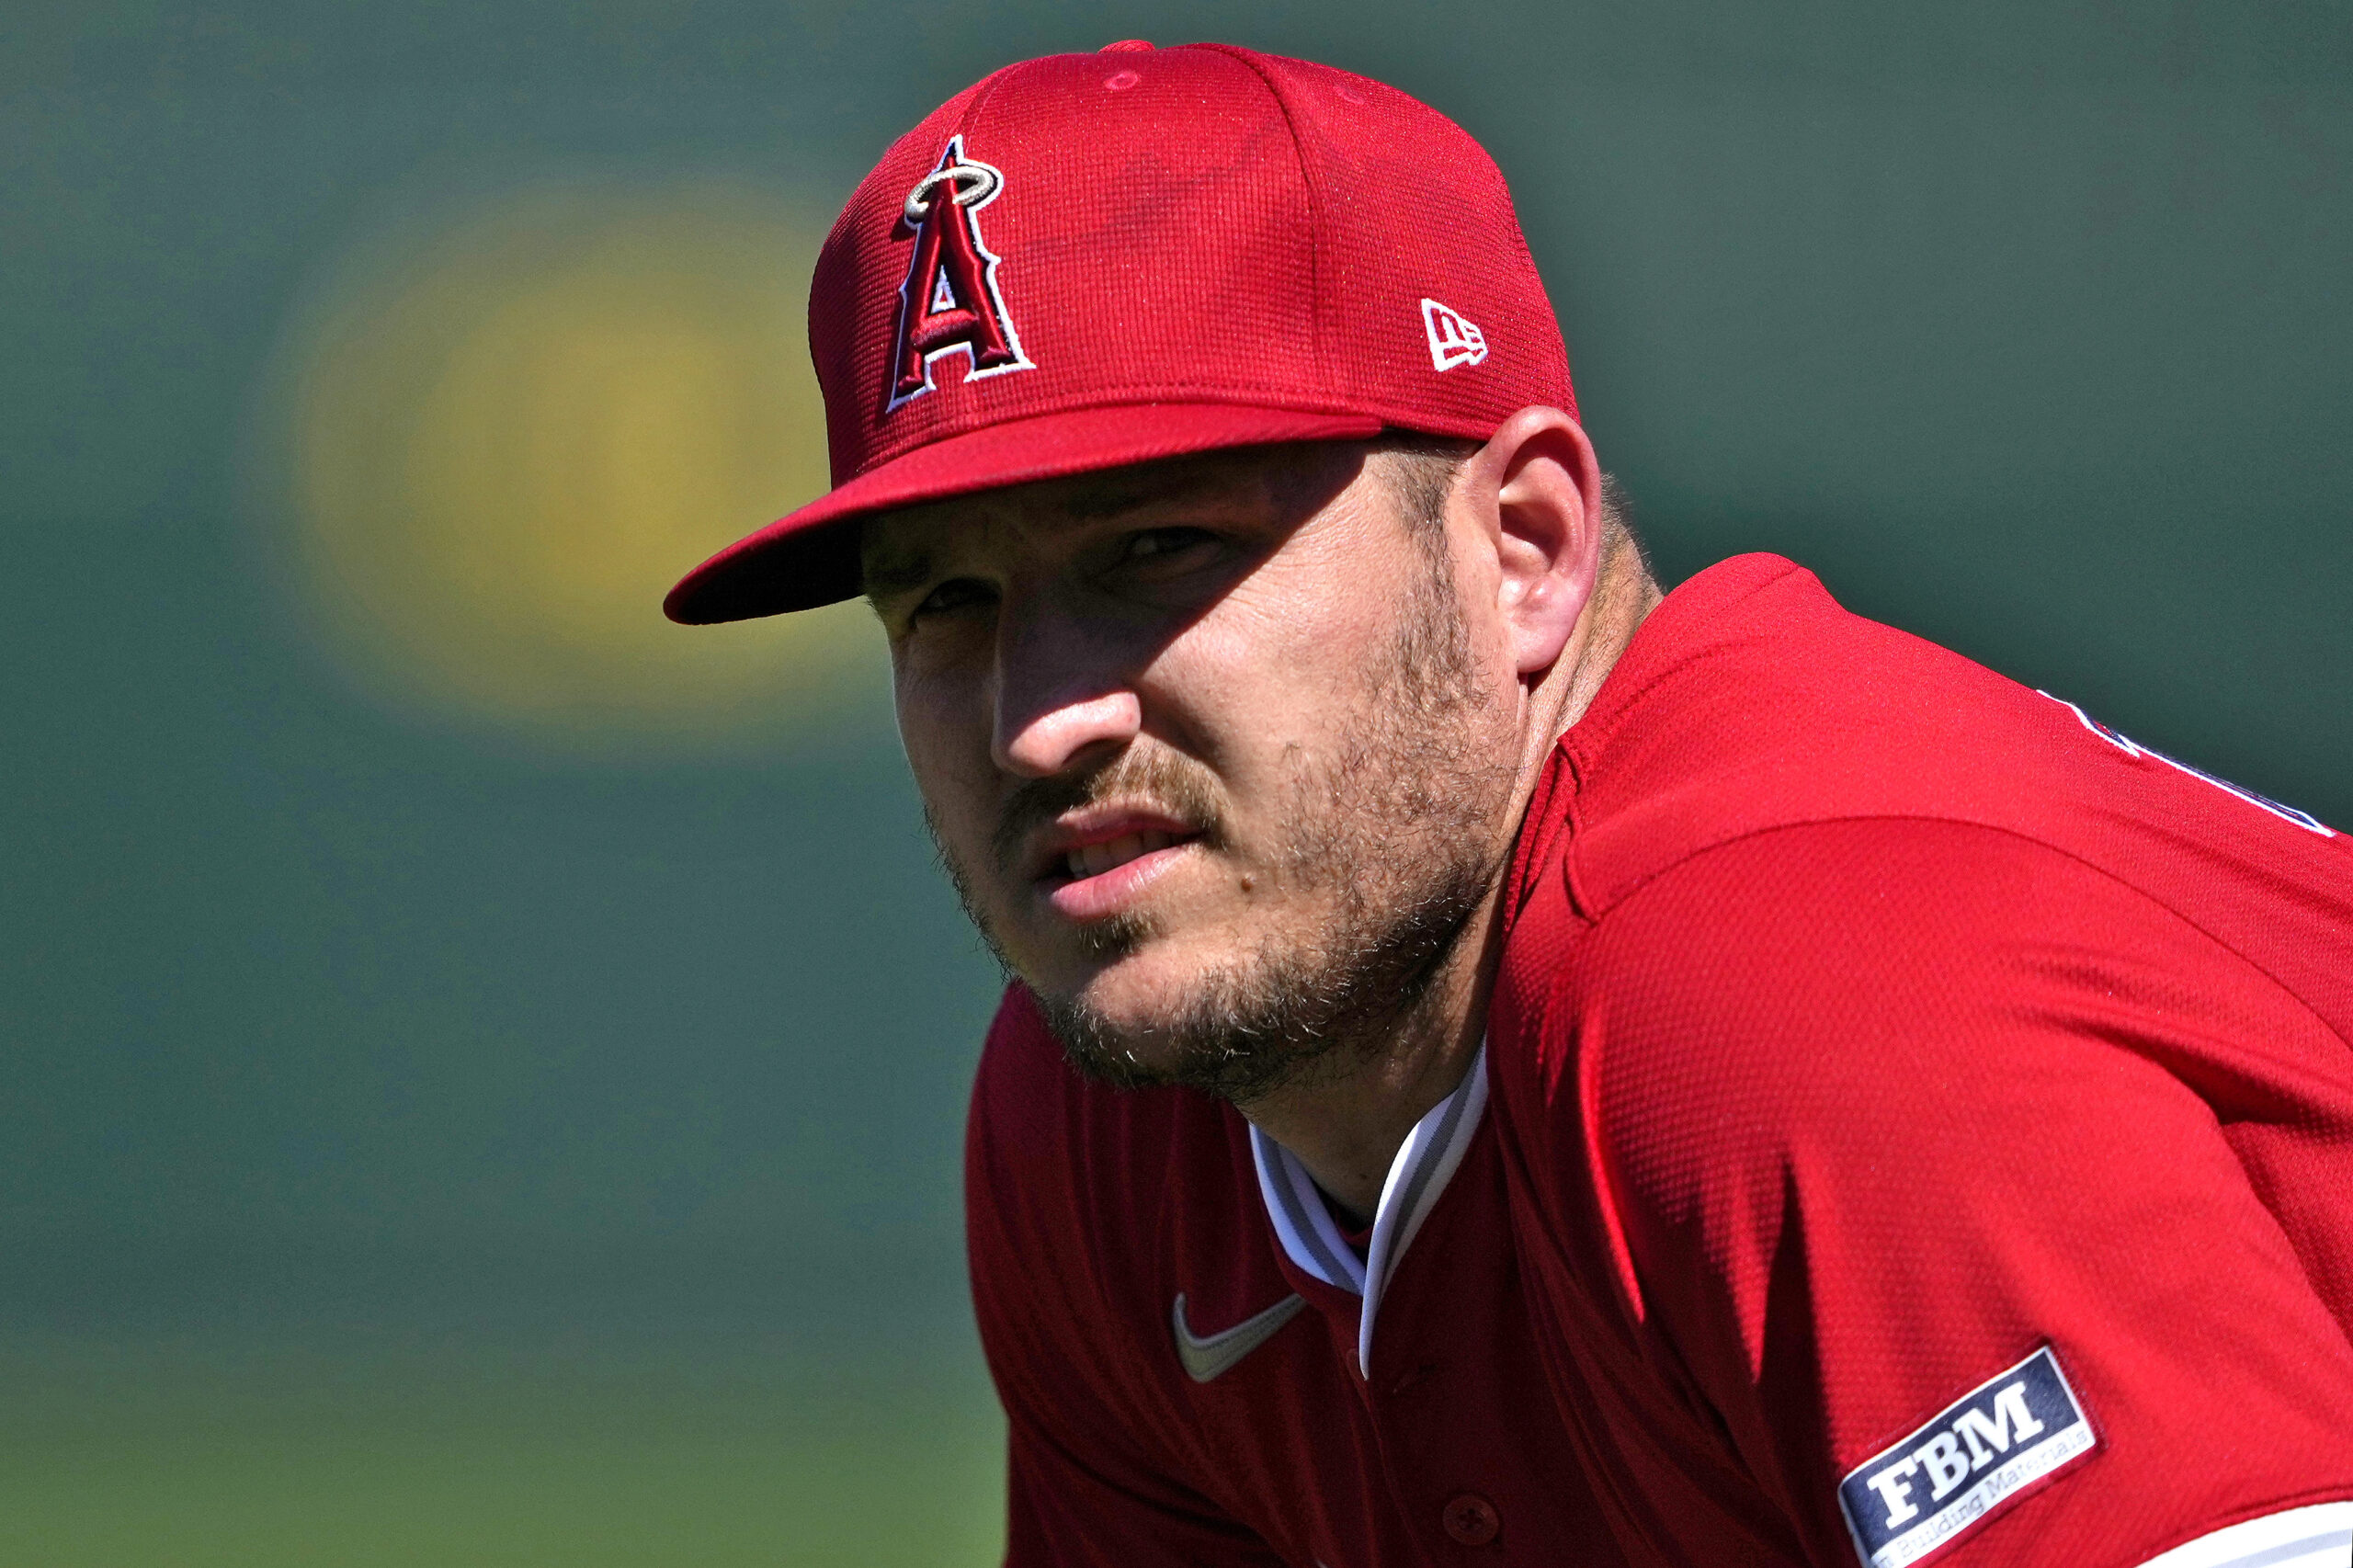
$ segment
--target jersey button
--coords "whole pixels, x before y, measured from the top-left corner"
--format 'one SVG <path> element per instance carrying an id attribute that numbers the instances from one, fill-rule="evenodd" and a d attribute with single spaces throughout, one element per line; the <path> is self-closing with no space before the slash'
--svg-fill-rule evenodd
<path id="1" fill-rule="evenodd" d="M 1495 1540 L 1500 1533 L 1501 1522 L 1499 1514 L 1492 1503 L 1477 1494 L 1466 1492 L 1456 1496 L 1446 1505 L 1442 1516 L 1443 1528 L 1449 1538 L 1463 1546 L 1483 1546 Z"/>

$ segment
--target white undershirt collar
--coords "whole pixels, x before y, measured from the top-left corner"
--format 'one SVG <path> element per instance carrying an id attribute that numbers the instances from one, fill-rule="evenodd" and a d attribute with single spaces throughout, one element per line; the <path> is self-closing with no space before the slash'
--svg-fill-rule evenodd
<path id="1" fill-rule="evenodd" d="M 1388 1279 L 1456 1170 L 1482 1119 L 1488 1093 L 1483 1042 L 1461 1083 L 1416 1123 L 1395 1155 L 1383 1184 L 1367 1257 L 1360 1261 L 1340 1231 L 1313 1179 L 1293 1153 L 1253 1125 L 1250 1131 L 1253 1153 L 1264 1201 L 1280 1243 L 1295 1267 L 1327 1284 L 1362 1297 L 1358 1350 L 1358 1375 L 1369 1376 L 1370 1345 L 1378 1305 Z"/>

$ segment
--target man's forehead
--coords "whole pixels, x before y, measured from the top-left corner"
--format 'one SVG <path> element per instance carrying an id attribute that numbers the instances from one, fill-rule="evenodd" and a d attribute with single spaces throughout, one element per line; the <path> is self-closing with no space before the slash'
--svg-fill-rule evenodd
<path id="1" fill-rule="evenodd" d="M 1363 458 L 1358 443 L 1317 442 L 1236 449 L 1192 454 L 1090 473 L 1035 482 L 877 514 L 864 524 L 863 551 L 870 564 L 879 554 L 894 556 L 938 537 L 943 528 L 988 522 L 1012 523 L 1029 528 L 1074 527 L 1215 502 L 1264 505 L 1279 513 L 1319 501 L 1343 485 Z"/>

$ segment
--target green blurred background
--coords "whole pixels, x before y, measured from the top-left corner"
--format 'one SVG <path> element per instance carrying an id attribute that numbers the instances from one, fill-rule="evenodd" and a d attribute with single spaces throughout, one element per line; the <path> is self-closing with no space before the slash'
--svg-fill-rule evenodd
<path id="1" fill-rule="evenodd" d="M 995 986 L 930 863 L 890 724 L 879 639 L 853 609 L 797 623 L 688 632 L 658 619 L 659 594 L 699 554 L 823 487 L 798 312 L 809 257 L 837 204 L 892 136 L 996 64 L 1127 37 L 1232 39 L 1391 79 L 1462 120 L 1504 165 L 1566 328 L 1587 422 L 1671 580 L 1744 548 L 1795 554 L 1850 603 L 2072 699 L 2145 741 L 2337 822 L 2353 822 L 2353 546 L 2344 495 L 2353 481 L 2353 8 L 2324 4 L 16 4 L 0 15 L 0 1564 L 957 1563 L 988 1560 L 1000 1538 L 998 1428 L 964 1304 L 956 1194 L 961 1101 Z"/>

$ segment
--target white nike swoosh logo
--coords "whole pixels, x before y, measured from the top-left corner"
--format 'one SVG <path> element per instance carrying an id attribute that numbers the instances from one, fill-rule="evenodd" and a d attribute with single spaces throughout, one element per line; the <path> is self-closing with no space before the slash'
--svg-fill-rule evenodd
<path id="1" fill-rule="evenodd" d="M 1181 1292 L 1176 1295 L 1171 1320 L 1179 1358 L 1190 1379 L 1203 1384 L 1222 1374 L 1257 1348 L 1307 1305 L 1302 1297 L 1293 1294 L 1230 1328 L 1205 1337 L 1194 1335 L 1186 1319 L 1186 1296 Z"/>

